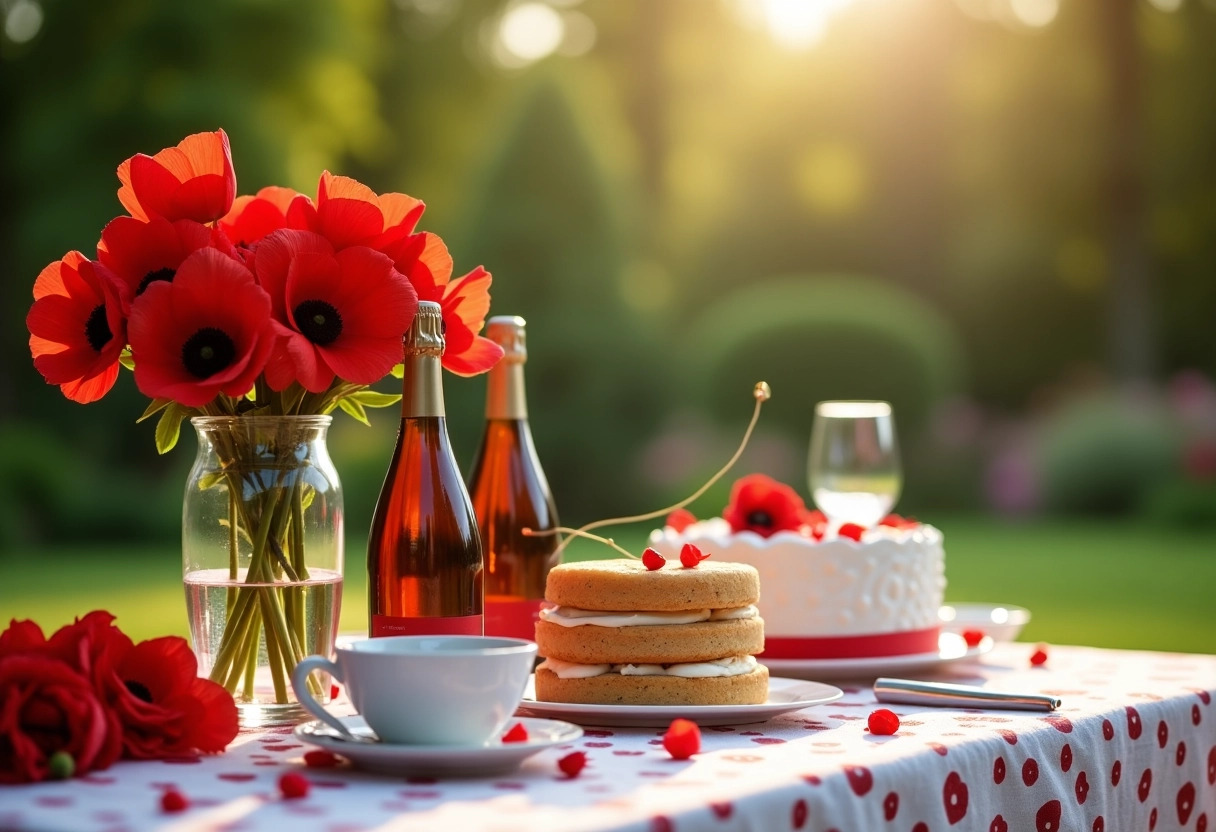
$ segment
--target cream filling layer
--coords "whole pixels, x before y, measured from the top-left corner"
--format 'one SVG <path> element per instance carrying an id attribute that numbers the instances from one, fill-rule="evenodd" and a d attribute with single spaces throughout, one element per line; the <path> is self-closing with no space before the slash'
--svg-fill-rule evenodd
<path id="1" fill-rule="evenodd" d="M 715 610 L 708 609 L 672 612 L 664 611 L 601 611 L 562 606 L 541 610 L 540 619 L 564 627 L 592 625 L 607 627 L 647 626 L 687 624 L 709 621 L 750 619 L 758 616 L 758 609 L 754 604 L 743 607 Z"/>
<path id="2" fill-rule="evenodd" d="M 754 656 L 734 656 L 726 658 L 702 662 L 663 665 L 659 664 L 580 664 L 549 658 L 540 664 L 538 669 L 546 669 L 563 679 L 589 678 L 614 673 L 626 676 L 670 676 L 684 678 L 706 678 L 738 676 L 752 672 L 758 664 Z"/>

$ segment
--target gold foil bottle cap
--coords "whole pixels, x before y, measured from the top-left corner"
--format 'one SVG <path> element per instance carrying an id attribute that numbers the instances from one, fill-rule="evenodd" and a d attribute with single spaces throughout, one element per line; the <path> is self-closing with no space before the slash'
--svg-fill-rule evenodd
<path id="1" fill-rule="evenodd" d="M 495 316 L 488 319 L 484 333 L 485 337 L 501 346 L 504 350 L 503 363 L 515 363 L 522 364 L 526 362 L 527 356 L 525 327 L 527 322 L 520 316 Z"/>
<path id="2" fill-rule="evenodd" d="M 435 302 L 420 301 L 413 321 L 404 339 L 404 351 L 407 356 L 442 356 L 445 346 L 441 305 Z"/>

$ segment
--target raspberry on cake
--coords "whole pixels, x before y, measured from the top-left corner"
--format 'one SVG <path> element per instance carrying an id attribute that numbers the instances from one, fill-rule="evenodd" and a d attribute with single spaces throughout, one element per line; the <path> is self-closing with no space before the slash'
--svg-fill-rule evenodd
<path id="1" fill-rule="evenodd" d="M 702 562 L 694 569 L 681 567 L 677 557 L 658 570 L 650 570 L 638 560 L 620 559 L 563 564 L 550 571 L 545 594 L 550 608 L 542 611 L 535 638 L 544 661 L 536 670 L 537 700 L 576 703 L 657 705 L 759 704 L 767 701 L 768 671 L 753 658 L 764 647 L 764 624 L 755 606 L 759 599 L 759 577 L 756 569 L 739 563 Z"/>
<path id="2" fill-rule="evenodd" d="M 715 561 L 748 564 L 757 568 L 765 594 L 758 607 L 766 625 L 765 658 L 807 660 L 937 653 L 940 630 L 939 612 L 945 585 L 942 533 L 934 527 L 912 521 L 888 522 L 867 529 L 841 527 L 782 529 L 764 536 L 746 528 L 737 530 L 723 517 L 695 522 L 678 531 L 670 526 L 651 533 L 650 546 L 669 559 L 690 543 L 714 554 Z"/>

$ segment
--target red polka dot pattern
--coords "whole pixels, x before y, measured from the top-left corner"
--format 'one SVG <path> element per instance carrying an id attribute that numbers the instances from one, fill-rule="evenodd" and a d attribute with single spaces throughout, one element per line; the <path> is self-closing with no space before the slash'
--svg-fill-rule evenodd
<path id="1" fill-rule="evenodd" d="M 1034 785 L 1038 778 L 1039 774 L 1039 768 L 1037 762 L 1034 758 L 1029 758 L 1024 763 L 1022 769 L 1022 778 L 1025 785 L 1029 787 Z"/>
<path id="2" fill-rule="evenodd" d="M 233 832 L 279 832 L 289 824 L 330 832 L 409 825 L 415 814 L 452 811 L 450 828 L 500 828 L 505 832 L 526 832 L 562 826 L 608 828 L 630 825 L 645 832 L 689 832 L 693 829 L 784 829 L 796 832 L 1039 832 L 1207 832 L 1212 829 L 1216 757 L 1210 687 L 1216 676 L 1216 657 L 1151 654 L 1053 646 L 1051 660 L 1042 669 L 1026 667 L 1027 645 L 1007 648 L 997 645 L 992 659 L 960 666 L 957 681 L 1009 690 L 1036 689 L 1063 699 L 1064 707 L 1053 714 L 896 706 L 901 726 L 896 735 L 876 737 L 867 730 L 866 716 L 882 706 L 867 685 L 852 685 L 841 700 L 755 724 L 702 727 L 703 754 L 674 765 L 662 749 L 661 729 L 587 727 L 581 740 L 534 755 L 517 772 L 491 777 L 368 777 L 353 771 L 351 762 L 302 742 L 287 729 L 249 731 L 224 755 L 182 755 L 168 762 L 122 765 L 66 783 L 0 794 L 0 828 L 94 828 L 107 832 L 131 832 L 144 814 L 159 814 L 160 796 L 172 788 L 189 797 L 188 820 L 238 799 L 256 798 L 264 807 L 232 825 Z M 276 785 L 288 773 L 308 774 L 312 789 L 305 799 L 285 802 Z M 575 780 L 561 776 L 556 761 L 577 750 L 587 754 L 588 765 Z"/>

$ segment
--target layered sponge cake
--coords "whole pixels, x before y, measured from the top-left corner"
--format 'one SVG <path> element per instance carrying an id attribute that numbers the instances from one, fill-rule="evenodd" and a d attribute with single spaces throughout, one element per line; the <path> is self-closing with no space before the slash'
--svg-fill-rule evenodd
<path id="1" fill-rule="evenodd" d="M 563 564 L 550 571 L 545 591 L 549 608 L 542 610 L 535 637 L 544 662 L 536 670 L 536 697 L 541 701 L 633 705 L 688 705 L 757 704 L 767 701 L 768 671 L 753 658 L 764 647 L 764 625 L 756 606 L 760 596 L 759 575 L 753 567 L 737 563 L 704 562 L 687 569 L 676 560 L 653 572 L 636 560 L 621 559 Z"/>

